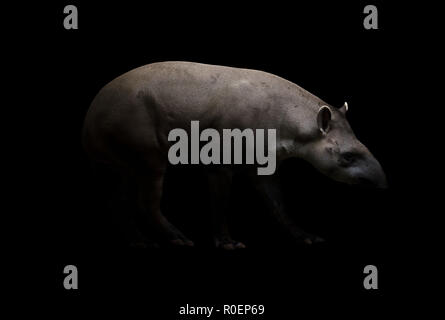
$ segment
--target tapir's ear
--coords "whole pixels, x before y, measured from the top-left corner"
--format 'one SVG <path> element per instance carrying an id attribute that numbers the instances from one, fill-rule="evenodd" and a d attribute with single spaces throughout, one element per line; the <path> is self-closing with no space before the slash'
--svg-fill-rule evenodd
<path id="1" fill-rule="evenodd" d="M 344 102 L 344 105 L 340 108 L 339 109 L 344 115 L 348 110 L 348 103 L 346 102 Z"/>
<path id="2" fill-rule="evenodd" d="M 330 108 L 327 106 L 322 106 L 319 110 L 318 112 L 317 119 L 318 126 L 320 130 L 323 134 L 326 134 L 329 130 L 330 126 L 330 122 L 332 115 Z"/>

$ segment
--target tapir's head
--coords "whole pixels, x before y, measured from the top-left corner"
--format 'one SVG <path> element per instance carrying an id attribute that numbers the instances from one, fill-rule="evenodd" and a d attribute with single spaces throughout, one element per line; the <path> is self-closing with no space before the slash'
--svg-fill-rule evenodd
<path id="1" fill-rule="evenodd" d="M 308 149 L 306 156 L 307 160 L 321 172 L 335 180 L 350 184 L 368 186 L 380 188 L 387 188 L 387 183 L 385 175 L 380 164 L 371 153 L 355 136 L 346 118 L 346 114 L 348 107 L 346 102 L 340 109 L 323 106 L 319 108 L 316 120 L 317 121 L 316 138 L 311 144 L 311 148 Z"/>

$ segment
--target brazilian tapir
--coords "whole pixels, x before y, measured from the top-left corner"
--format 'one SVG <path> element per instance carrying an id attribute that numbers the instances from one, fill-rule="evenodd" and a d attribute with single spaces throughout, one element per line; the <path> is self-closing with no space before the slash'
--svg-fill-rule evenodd
<path id="1" fill-rule="evenodd" d="M 94 99 L 87 113 L 83 130 L 83 145 L 92 160 L 104 163 L 115 168 L 124 175 L 134 177 L 140 223 L 151 227 L 160 238 L 173 244 L 190 246 L 194 244 L 171 224 L 161 212 L 160 204 L 163 188 L 163 180 L 168 162 L 167 155 L 172 142 L 168 138 L 169 132 L 176 128 L 190 129 L 191 121 L 198 120 L 201 128 L 213 128 L 220 131 L 226 128 L 276 129 L 275 151 L 277 164 L 289 157 L 303 158 L 324 174 L 336 180 L 350 184 L 362 184 L 382 188 L 386 188 L 386 177 L 379 163 L 368 150 L 355 136 L 345 116 L 348 108 L 347 102 L 341 108 L 335 108 L 293 83 L 270 73 L 254 70 L 187 62 L 159 62 L 140 67 L 123 74 L 103 87 Z M 233 171 L 231 166 L 221 166 L 208 172 L 213 204 L 215 246 L 226 249 L 244 248 L 244 244 L 231 239 L 224 216 Z M 262 176 L 253 174 L 255 185 L 267 201 L 273 214 L 289 233 L 309 244 L 322 239 L 306 233 L 294 225 L 283 210 L 281 196 L 273 175 Z"/>

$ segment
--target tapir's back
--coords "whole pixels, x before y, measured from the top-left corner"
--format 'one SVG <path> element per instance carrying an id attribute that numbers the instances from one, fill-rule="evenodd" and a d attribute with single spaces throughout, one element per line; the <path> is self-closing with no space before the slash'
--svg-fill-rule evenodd
<path id="1" fill-rule="evenodd" d="M 109 83 L 98 93 L 91 105 L 85 121 L 84 140 L 100 140 L 104 135 L 113 136 L 118 135 L 117 139 L 145 139 L 145 143 L 164 143 L 169 131 L 175 128 L 184 128 L 188 129 L 192 120 L 199 120 L 201 128 L 212 127 L 216 129 L 229 128 L 276 128 L 288 116 L 287 111 L 297 112 L 302 116 L 309 112 L 315 112 L 320 99 L 293 83 L 270 73 L 254 70 L 187 62 L 162 62 L 151 64 L 134 69 L 120 76 Z M 294 106 L 303 106 L 297 110 Z"/>
<path id="2" fill-rule="evenodd" d="M 200 120 L 204 122 L 209 118 L 216 117 L 223 119 L 232 116 L 236 119 L 244 120 L 246 126 L 251 127 L 249 116 L 260 112 L 264 114 L 263 119 L 256 117 L 254 121 L 265 121 L 277 114 L 283 115 L 278 109 L 298 105 L 307 105 L 307 101 L 319 101 L 320 99 L 293 83 L 270 73 L 254 70 L 187 62 L 159 62 L 137 68 L 126 73 L 112 81 L 100 91 L 96 100 L 101 97 L 105 99 L 107 104 L 104 108 L 109 108 L 111 103 L 123 106 L 133 103 L 138 104 L 142 102 L 150 108 L 157 108 L 160 115 L 164 113 L 168 114 L 168 119 L 179 126 L 183 120 L 186 124 L 193 120 Z M 230 124 L 234 125 L 232 118 Z"/>
<path id="3" fill-rule="evenodd" d="M 221 112 L 220 116 L 224 114 L 242 112 L 250 108 L 265 111 L 271 108 L 277 109 L 281 106 L 294 106 L 308 100 L 319 100 L 318 98 L 290 81 L 266 72 L 255 70 L 188 62 L 161 62 L 147 65 L 133 70 L 116 79 L 124 82 L 134 89 L 141 90 L 156 99 L 158 103 L 163 104 L 165 110 L 173 114 L 177 111 L 184 117 L 183 110 L 196 118 L 186 120 L 198 120 L 201 113 Z"/>

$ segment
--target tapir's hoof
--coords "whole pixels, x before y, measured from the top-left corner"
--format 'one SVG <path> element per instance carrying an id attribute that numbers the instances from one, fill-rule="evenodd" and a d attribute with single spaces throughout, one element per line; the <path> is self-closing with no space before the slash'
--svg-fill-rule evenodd
<path id="1" fill-rule="evenodd" d="M 306 244 L 310 245 L 318 243 L 321 243 L 325 241 L 323 238 L 316 236 L 308 236 L 310 237 L 305 237 L 303 241 Z"/>
<path id="2" fill-rule="evenodd" d="M 215 240 L 215 244 L 217 248 L 225 250 L 230 250 L 243 249 L 247 247 L 241 242 L 235 241 L 230 239 L 227 239 L 223 240 Z"/>
<path id="3" fill-rule="evenodd" d="M 191 241 L 187 239 L 172 239 L 174 240 L 170 240 L 170 244 L 177 246 L 193 247 L 194 245 L 195 244 Z"/>
<path id="4" fill-rule="evenodd" d="M 316 238 L 315 236 L 314 243 L 321 243 L 326 241 L 322 238 L 317 236 Z"/>

